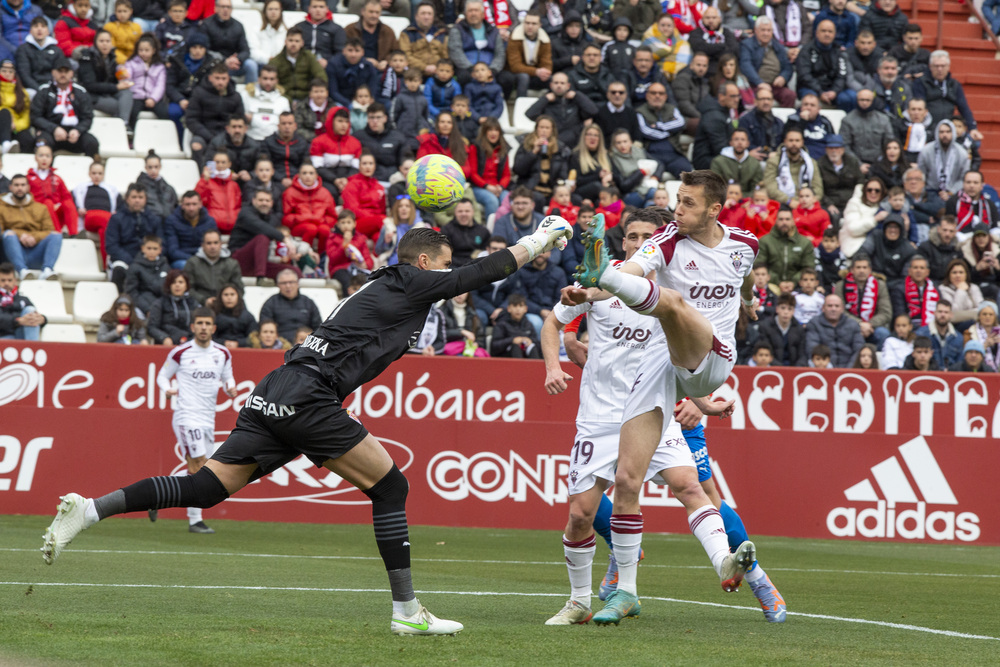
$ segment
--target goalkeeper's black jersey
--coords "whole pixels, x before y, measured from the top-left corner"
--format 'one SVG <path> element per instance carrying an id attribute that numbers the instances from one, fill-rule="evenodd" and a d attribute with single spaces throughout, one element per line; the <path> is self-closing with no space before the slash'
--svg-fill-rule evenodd
<path id="1" fill-rule="evenodd" d="M 376 377 L 417 342 L 432 303 L 475 290 L 507 276 L 517 270 L 516 262 L 510 250 L 503 250 L 458 269 L 439 271 L 421 270 L 408 264 L 400 264 L 382 268 L 372 273 L 367 283 L 351 296 L 341 301 L 325 321 L 301 344 L 294 347 L 285 354 L 285 363 L 313 364 L 329 380 L 343 401 L 357 388 Z"/>

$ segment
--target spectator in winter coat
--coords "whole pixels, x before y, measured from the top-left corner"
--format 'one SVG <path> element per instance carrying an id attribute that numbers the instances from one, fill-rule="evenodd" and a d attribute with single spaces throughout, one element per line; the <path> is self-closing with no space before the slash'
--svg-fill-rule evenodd
<path id="1" fill-rule="evenodd" d="M 558 303 L 561 289 L 570 283 L 562 269 L 551 258 L 552 252 L 547 252 L 539 255 L 530 263 L 524 266 L 525 270 L 521 276 L 521 283 L 526 291 L 526 295 L 529 313 L 540 317 L 544 320 L 550 312 L 554 304 Z"/>
<path id="2" fill-rule="evenodd" d="M 716 97 L 707 97 L 699 103 L 700 120 L 696 134 L 693 153 L 693 163 L 696 169 L 708 169 L 714 157 L 720 154 L 729 142 L 729 138 L 738 123 L 738 108 L 740 101 L 739 87 L 732 83 L 720 83 Z"/>
<path id="3" fill-rule="evenodd" d="M 284 221 L 294 235 L 311 244 L 314 239 L 319 238 L 320 248 L 326 247 L 331 227 L 336 224 L 337 217 L 334 199 L 328 190 L 324 187 L 315 167 L 307 162 L 301 168 L 297 176 L 293 179 L 291 187 L 284 191 L 283 198 Z"/>
<path id="4" fill-rule="evenodd" d="M 192 92 L 190 102 L 186 112 L 186 119 L 189 132 L 193 135 L 191 145 L 196 161 L 202 162 L 202 153 L 207 147 L 210 140 L 218 134 L 224 131 L 229 119 L 236 115 L 243 116 L 245 112 L 242 99 L 236 90 L 225 63 L 219 63 L 212 67 L 211 72 Z"/>
<path id="5" fill-rule="evenodd" d="M 610 145 L 612 135 L 616 130 L 621 129 L 627 130 L 633 141 L 641 141 L 641 134 L 636 113 L 629 101 L 627 84 L 621 81 L 612 81 L 606 90 L 607 100 L 598 105 L 598 112 L 594 122 L 603 130 L 606 145 Z"/>
<path id="6" fill-rule="evenodd" d="M 495 118 L 489 118 L 480 127 L 476 142 L 469 147 L 469 159 L 474 162 L 471 171 L 471 179 L 475 196 L 484 209 L 485 218 L 495 214 L 506 191 L 510 184 L 510 172 L 506 145 L 500 124 Z"/>
<path id="7" fill-rule="evenodd" d="M 550 37 L 541 27 L 541 16 L 534 10 L 528 12 L 520 24 L 514 28 L 507 46 L 507 67 L 516 78 L 517 94 L 519 98 L 525 96 L 529 89 L 545 89 L 553 72 L 552 44 Z"/>
<path id="8" fill-rule="evenodd" d="M 337 108 L 327 116 L 325 132 L 317 136 L 310 144 L 310 159 L 323 181 L 323 185 L 337 198 L 347 184 L 347 179 L 357 172 L 362 148 L 359 140 L 350 134 L 350 114 L 345 108 Z"/>
<path id="9" fill-rule="evenodd" d="M 347 183 L 342 192 L 343 207 L 354 213 L 358 232 L 368 238 L 377 238 L 380 232 L 387 213 L 385 190 L 374 176 L 376 167 L 375 157 L 367 151 L 361 153 L 358 172 L 347 179 Z"/>
<path id="10" fill-rule="evenodd" d="M 229 119 L 224 131 L 212 138 L 208 145 L 207 156 L 220 151 L 227 152 L 231 159 L 231 167 L 234 179 L 241 185 L 250 180 L 257 160 L 262 150 L 259 142 L 249 137 L 246 119 L 242 116 L 234 116 Z"/>
<path id="11" fill-rule="evenodd" d="M 213 67 L 223 61 L 219 54 L 207 52 L 207 39 L 203 33 L 193 30 L 189 35 L 187 41 L 176 49 L 168 61 L 167 93 L 171 119 L 178 123 L 187 110 L 193 93 L 203 81 L 207 79 Z"/>
<path id="12" fill-rule="evenodd" d="M 763 171 L 758 160 L 752 158 L 748 148 L 749 140 L 748 133 L 743 129 L 735 129 L 729 139 L 729 145 L 721 150 L 718 156 L 712 159 L 710 169 L 721 176 L 728 183 L 735 183 L 740 186 L 743 197 L 749 196 L 763 177 Z"/>
<path id="13" fill-rule="evenodd" d="M 873 271 L 885 276 L 890 292 L 890 296 L 894 298 L 894 303 L 900 303 L 902 299 L 903 282 L 907 276 L 907 265 L 917 251 L 903 235 L 904 223 L 898 214 L 891 213 L 882 220 L 881 229 L 869 234 L 860 251 L 870 257 Z"/>
<path id="14" fill-rule="evenodd" d="M 827 345 L 831 353 L 831 366 L 838 368 L 849 368 L 864 343 L 860 328 L 856 322 L 844 314 L 844 301 L 839 295 L 828 295 L 825 300 L 821 317 L 814 317 L 806 326 L 806 350 L 810 351 L 821 343 Z"/>
<path id="15" fill-rule="evenodd" d="M 219 231 L 216 222 L 202 205 L 201 197 L 197 192 L 189 191 L 181 198 L 181 204 L 163 221 L 164 252 L 172 268 L 183 268 L 187 262 L 202 246 L 204 235 L 210 231 Z"/>
<path id="16" fill-rule="evenodd" d="M 62 236 L 53 229 L 51 218 L 46 207 L 32 199 L 26 177 L 18 175 L 11 182 L 11 191 L 0 199 L 0 229 L 2 229 L 3 249 L 9 261 L 13 263 L 20 279 L 26 278 L 28 269 L 42 269 L 42 280 L 55 276 L 54 267 L 61 249 Z"/>
<path id="17" fill-rule="evenodd" d="M 843 139 L 840 135 L 832 135 L 827 138 L 827 143 L 824 156 L 818 161 L 818 165 L 823 185 L 823 195 L 819 198 L 831 217 L 839 219 L 845 210 L 848 203 L 854 194 L 857 186 L 862 178 L 861 164 L 853 155 L 847 154 Z"/>
<path id="18" fill-rule="evenodd" d="M 122 294 L 115 301 L 111 309 L 101 316 L 97 336 L 97 343 L 114 343 L 132 345 L 150 345 L 145 322 L 133 308 L 133 302 L 128 294 Z"/>
<path id="19" fill-rule="evenodd" d="M 146 209 L 146 192 L 144 186 L 132 183 L 125 194 L 125 207 L 121 208 L 109 219 L 105 239 L 109 262 L 112 272 L 112 281 L 119 287 L 119 291 L 123 290 L 125 275 L 128 266 L 140 251 L 142 240 L 149 235 L 162 238 L 160 218 Z"/>
<path id="20" fill-rule="evenodd" d="M 158 23 L 153 31 L 159 42 L 165 59 L 171 58 L 176 50 L 182 50 L 187 39 L 196 27 L 195 23 L 186 19 L 187 5 L 186 0 L 170 0 L 167 4 L 167 11 L 162 22 Z"/>
<path id="21" fill-rule="evenodd" d="M 262 142 L 277 131 L 280 115 L 291 110 L 288 98 L 282 95 L 278 87 L 278 80 L 277 71 L 269 65 L 263 65 L 259 71 L 259 77 L 256 84 L 247 84 L 242 96 L 246 115 L 251 119 L 247 135 L 256 142 Z M 321 81 L 324 98 L 326 95 L 326 83 Z M 259 156 L 262 147 L 259 143 L 256 149 Z"/>
<path id="22" fill-rule="evenodd" d="M 448 35 L 448 29 L 438 22 L 434 6 L 431 2 L 422 2 L 417 6 L 414 16 L 413 23 L 404 30 L 399 37 L 399 48 L 406 54 L 410 69 L 415 69 L 425 76 L 433 76 L 436 70 L 436 63 L 440 60 L 448 57 L 447 39 Z"/>
<path id="23" fill-rule="evenodd" d="M 535 211 L 534 202 L 530 191 L 523 187 L 518 187 L 510 194 L 511 212 L 496 219 L 493 233 L 506 239 L 508 246 L 514 245 L 520 237 L 534 232 L 543 218 L 541 214 Z"/>
<path id="24" fill-rule="evenodd" d="M 294 114 L 299 130 L 299 134 L 310 142 L 326 131 L 326 122 L 332 109 L 340 107 L 329 95 L 328 83 L 318 78 L 311 83 L 309 97 L 295 104 Z M 364 85 L 359 88 L 364 89 Z"/>
<path id="25" fill-rule="evenodd" d="M 708 76 L 715 76 L 720 58 L 724 53 L 731 53 L 738 58 L 740 54 L 740 46 L 739 41 L 731 29 L 722 26 L 722 18 L 718 8 L 709 5 L 702 14 L 699 24 L 687 37 L 694 53 L 705 53 L 709 59 Z"/>
<path id="26" fill-rule="evenodd" d="M 662 83 L 652 83 L 646 91 L 646 102 L 636 109 L 642 136 L 647 145 L 647 151 L 650 156 L 663 164 L 665 170 L 676 176 L 683 172 L 692 170 L 691 164 L 677 149 L 673 143 L 683 130 L 685 122 L 680 110 L 667 101 L 667 88 Z"/>
<path id="27" fill-rule="evenodd" d="M 709 59 L 706 54 L 699 52 L 692 56 L 691 63 L 679 73 L 675 77 L 671 85 L 677 100 L 677 105 L 686 121 L 686 132 L 693 135 L 696 130 L 701 117 L 701 112 L 697 107 L 704 99 L 712 97 L 717 91 L 713 91 L 708 75 Z"/>
<path id="28" fill-rule="evenodd" d="M 515 79 L 512 73 L 505 70 L 507 43 L 500 30 L 484 21 L 485 14 L 484 5 L 481 0 L 467 0 L 465 7 L 465 16 L 450 29 L 448 40 L 449 58 L 455 66 L 459 83 L 464 85 L 471 79 L 471 67 L 478 62 L 485 62 L 493 72 L 496 82 L 500 84 L 506 97 L 513 88 Z M 553 43 L 553 56 L 555 56 L 555 47 Z M 568 17 L 572 12 L 566 12 Z"/>
<path id="29" fill-rule="evenodd" d="M 848 149 L 860 160 L 863 173 L 867 173 L 872 164 L 876 162 L 882 153 L 882 148 L 886 142 L 894 138 L 894 132 L 888 116 L 874 109 L 873 104 L 875 96 L 871 90 L 863 89 L 857 93 L 857 108 L 850 112 L 841 123 L 841 134 Z"/>
<path id="30" fill-rule="evenodd" d="M 134 128 L 140 111 L 151 111 L 160 119 L 169 119 L 169 104 L 165 95 L 167 71 L 159 52 L 155 38 L 148 34 L 138 40 L 133 56 L 128 59 L 124 65 L 128 78 L 133 84 L 130 90 L 133 96 L 133 105 L 128 124 L 128 128 Z"/>
<path id="31" fill-rule="evenodd" d="M 348 290 L 352 277 L 361 274 L 368 274 L 374 267 L 374 260 L 368 248 L 368 237 L 356 230 L 355 218 L 349 209 L 345 209 L 340 215 L 325 247 L 328 260 L 328 272 L 331 277 L 340 282 L 345 294 L 349 294 Z"/>
<path id="32" fill-rule="evenodd" d="M 952 307 L 949 301 L 942 299 L 936 303 L 934 321 L 925 326 L 918 328 L 915 332 L 917 336 L 926 336 L 930 338 L 932 346 L 934 359 L 940 368 L 948 368 L 961 362 L 963 354 L 963 335 L 956 330 L 952 322 Z"/>
<path id="33" fill-rule="evenodd" d="M 829 4 L 818 12 L 813 22 L 814 30 L 818 27 L 819 23 L 825 20 L 831 21 L 835 27 L 835 34 L 834 43 L 837 48 L 845 49 L 853 44 L 857 35 L 859 23 L 859 17 L 846 9 L 847 0 L 830 0 Z"/>
<path id="34" fill-rule="evenodd" d="M 751 156 L 761 162 L 766 162 L 771 153 L 779 149 L 783 140 L 784 126 L 784 121 L 776 117 L 772 112 L 774 97 L 770 87 L 766 84 L 757 88 L 755 96 L 756 100 L 755 107 L 746 111 L 740 116 L 738 127 L 745 130 L 748 134 Z"/>
<path id="35" fill-rule="evenodd" d="M 93 44 L 98 26 L 91 20 L 93 16 L 90 0 L 76 0 L 64 9 L 60 18 L 56 23 L 54 29 L 55 37 L 64 55 L 69 58 L 89 47 Z M 119 58 L 119 64 L 124 62 L 124 59 Z"/>
<path id="36" fill-rule="evenodd" d="M 415 70 L 411 69 L 404 74 L 404 89 L 393 99 L 390 110 L 390 118 L 392 125 L 406 137 L 417 137 L 421 131 L 430 129 L 428 107 L 427 101 L 420 89 L 422 82 L 422 75 Z"/>
<path id="37" fill-rule="evenodd" d="M 56 40 L 50 36 L 48 24 L 43 17 L 38 16 L 32 22 L 30 32 L 15 52 L 17 74 L 25 88 L 29 91 L 29 96 L 33 96 L 41 85 L 51 81 L 55 63 L 63 56 Z M 0 2 L 0 13 L 5 5 Z"/>
<path id="38" fill-rule="evenodd" d="M 492 71 L 483 63 L 477 63 L 473 69 L 473 76 L 474 80 L 466 85 L 464 92 L 469 99 L 472 115 L 481 125 L 487 119 L 499 119 L 506 111 L 502 88 L 493 81 Z"/>
<path id="39" fill-rule="evenodd" d="M 971 233 L 977 223 L 981 223 L 991 230 L 999 225 L 1000 219 L 995 203 L 985 195 L 983 188 L 983 174 L 976 170 L 969 170 L 963 177 L 962 191 L 955 197 L 950 198 L 945 205 L 944 213 L 955 217 L 958 231 L 964 240 Z"/>
<path id="40" fill-rule="evenodd" d="M 774 365 L 783 366 L 806 366 L 805 329 L 801 322 L 794 318 L 795 304 L 795 296 L 791 294 L 782 294 L 776 298 L 775 317 L 765 318 L 761 321 L 759 328 L 759 339 L 768 342 L 772 347 L 774 354 Z"/>
<path id="41" fill-rule="evenodd" d="M 660 2 L 653 0 L 637 0 L 637 2 L 615 2 L 612 9 L 612 16 L 617 20 L 624 18 L 630 21 L 635 34 L 643 34 L 655 21 L 662 11 Z"/>
<path id="42" fill-rule="evenodd" d="M 428 104 L 428 110 L 431 116 L 435 117 L 443 110 L 448 110 L 455 96 L 463 93 L 461 86 L 454 76 L 454 67 L 448 60 L 440 60 L 437 64 L 434 76 L 428 79 L 424 85 L 424 94 Z"/>
<path id="43" fill-rule="evenodd" d="M 0 5 L 0 48 L 5 49 L 12 54 L 25 42 L 29 35 L 31 25 L 34 19 L 42 16 L 41 10 L 29 0 L 4 0 Z"/>
<path id="44" fill-rule="evenodd" d="M 627 17 L 621 17 L 614 20 L 611 30 L 611 40 L 605 43 L 601 52 L 601 61 L 609 70 L 616 73 L 619 78 L 623 78 L 621 74 L 629 71 L 637 48 L 631 42 L 633 35 L 633 24 Z"/>
<path id="45" fill-rule="evenodd" d="M 799 189 L 798 206 L 793 212 L 797 229 L 804 236 L 811 241 L 814 248 L 819 247 L 825 231 L 831 223 L 828 213 L 821 208 L 820 203 L 811 187 L 805 186 Z"/>
<path id="46" fill-rule="evenodd" d="M 528 312 L 528 305 L 525 296 L 520 294 L 512 294 L 508 297 L 506 310 L 495 322 L 490 352 L 491 356 L 500 357 L 541 359 L 541 354 L 537 331 L 526 316 Z"/>
<path id="47" fill-rule="evenodd" d="M 306 49 L 315 55 L 321 67 L 326 67 L 330 59 L 341 52 L 346 44 L 347 38 L 345 30 L 333 20 L 333 15 L 326 0 L 310 0 L 308 4 L 308 12 L 306 18 L 295 26 L 302 32 Z"/>
<path id="48" fill-rule="evenodd" d="M 202 176 L 195 186 L 195 191 L 199 195 L 208 215 L 214 219 L 219 230 L 224 233 L 231 233 L 242 204 L 242 195 L 228 152 L 223 150 L 216 150 L 213 155 L 214 165 L 206 165 L 202 172 Z"/>
<path id="49" fill-rule="evenodd" d="M 242 185 L 242 199 L 245 208 L 258 190 L 264 190 L 270 193 L 275 204 L 274 211 L 280 219 L 282 214 L 281 199 L 283 188 L 275 178 L 274 165 L 266 155 L 261 155 L 258 159 L 253 172 L 253 178 Z"/>
<path id="50" fill-rule="evenodd" d="M 767 266 L 770 271 L 772 283 L 790 282 L 797 286 L 802 269 L 812 269 L 815 265 L 815 256 L 810 239 L 798 233 L 792 212 L 788 207 L 782 207 L 778 213 L 774 227 L 759 240 L 759 251 L 754 265 Z"/>
<path id="51" fill-rule="evenodd" d="M 89 92 L 95 109 L 120 118 L 127 124 L 132 121 L 133 94 L 132 89 L 134 82 L 130 79 L 118 80 L 117 75 L 117 65 L 110 33 L 102 29 L 97 31 L 93 47 L 84 50 L 81 55 L 77 74 L 81 85 Z M 47 71 L 46 76 L 51 76 Z"/>
<path id="52" fill-rule="evenodd" d="M 430 154 L 437 154 L 449 156 L 462 167 L 466 181 L 471 181 L 471 173 L 474 165 L 470 158 L 467 142 L 459 131 L 450 112 L 442 112 L 437 118 L 435 124 L 435 131 L 423 134 L 418 137 L 419 147 L 416 155 L 417 159 Z"/>
<path id="53" fill-rule="evenodd" d="M 797 127 L 802 131 L 805 147 L 809 154 L 814 160 L 818 160 L 824 155 L 827 144 L 827 138 L 835 133 L 831 121 L 820 113 L 820 102 L 817 95 L 810 93 L 801 98 L 799 111 L 792 114 L 786 122 L 786 127 Z"/>
<path id="54" fill-rule="evenodd" d="M 947 201 L 962 190 L 965 173 L 969 170 L 969 157 L 967 151 L 955 141 L 956 134 L 954 124 L 949 120 L 943 120 L 936 125 L 935 136 L 936 140 L 929 143 L 921 150 L 917 165 L 924 174 L 930 189 L 937 191 L 942 200 Z"/>
<path id="55" fill-rule="evenodd" d="M 804 46 L 796 61 L 798 77 L 797 89 L 800 98 L 811 93 L 817 95 L 823 103 L 829 106 L 835 105 L 843 111 L 849 111 L 855 107 L 856 93 L 848 87 L 848 64 L 846 54 L 835 44 L 836 26 L 832 20 L 825 19 L 817 24 L 815 38 Z"/>
<path id="56" fill-rule="evenodd" d="M 940 223 L 930 229 L 929 238 L 921 243 L 918 247 L 917 252 L 928 260 L 930 271 L 930 277 L 935 283 L 939 283 L 947 278 L 947 268 L 952 261 L 962 257 L 962 253 L 958 246 L 956 239 L 957 231 L 955 218 L 951 216 L 943 216 Z"/>
<path id="57" fill-rule="evenodd" d="M 933 51 L 930 56 L 930 61 L 931 78 L 922 82 L 928 109 L 935 123 L 950 119 L 957 114 L 961 115 L 965 121 L 971 137 L 976 141 L 982 141 L 983 135 L 976 127 L 976 122 L 971 109 L 966 98 L 962 84 L 950 75 L 950 58 L 947 51 Z"/>
<path id="58" fill-rule="evenodd" d="M 784 46 L 774 38 L 774 24 L 768 17 L 762 16 L 756 20 L 752 37 L 742 41 L 739 68 L 752 86 L 756 87 L 763 82 L 771 85 L 774 98 L 781 107 L 795 107 L 795 92 L 786 86 L 794 72 L 787 52 Z"/>
<path id="59" fill-rule="evenodd" d="M 309 159 L 309 142 L 302 137 L 297 131 L 297 125 L 292 112 L 285 112 L 279 115 L 278 132 L 266 138 L 264 142 L 264 151 L 270 158 L 275 170 L 275 177 L 285 189 L 290 186 L 292 179 L 298 172 L 299 167 Z"/>
<path id="60" fill-rule="evenodd" d="M 823 183 L 817 164 L 804 149 L 804 143 L 802 131 L 794 127 L 785 129 L 785 135 L 781 149 L 771 154 L 766 163 L 762 183 L 771 199 L 784 203 L 792 204 L 800 187 L 804 185 L 810 185 L 818 196 L 822 197 Z"/>
<path id="61" fill-rule="evenodd" d="M 200 305 L 188 292 L 188 280 L 182 271 L 174 269 L 170 271 L 164 281 L 163 295 L 154 302 L 148 314 L 148 332 L 157 345 L 171 346 L 185 342 L 191 337 L 190 326 L 192 322 L 192 314 Z"/>
<path id="62" fill-rule="evenodd" d="M 872 8 L 860 19 L 859 30 L 870 30 L 873 34 L 879 47 L 887 52 L 901 42 L 903 34 L 909 22 L 906 16 L 899 10 L 897 0 L 878 0 L 877 4 Z"/>
<path id="63" fill-rule="evenodd" d="M 52 150 L 50 146 L 43 144 L 36 146 L 35 153 L 36 167 L 28 170 L 27 177 L 32 196 L 35 200 L 48 208 L 56 232 L 66 231 L 68 235 L 76 236 L 78 232 L 78 213 L 72 195 L 62 179 L 52 166 Z"/>
<path id="64" fill-rule="evenodd" d="M 242 24 L 232 18 L 232 0 L 218 0 L 215 4 L 215 13 L 202 21 L 201 25 L 208 38 L 209 49 L 220 54 L 224 60 L 229 74 L 235 76 L 245 75 L 247 84 L 257 82 L 258 68 L 257 63 L 251 58 L 244 28 Z"/>
<path id="65" fill-rule="evenodd" d="M 455 207 L 453 213 L 454 219 L 441 228 L 441 232 L 447 236 L 451 244 L 453 252 L 452 259 L 453 266 L 458 267 L 467 265 L 483 251 L 487 248 L 487 242 L 491 234 L 485 226 L 477 224 L 474 219 L 474 207 L 471 201 L 463 198 Z"/>
<path id="66" fill-rule="evenodd" d="M 286 265 L 281 263 L 268 261 L 270 245 L 272 241 L 279 242 L 284 240 L 284 236 L 279 230 L 272 217 L 273 201 L 271 193 L 264 189 L 255 191 L 249 205 L 242 207 L 228 245 L 233 258 L 239 262 L 243 275 L 258 277 L 258 282 L 266 277 L 274 278 Z"/>
<path id="67" fill-rule="evenodd" d="M 391 52 L 399 49 L 398 41 L 393 30 L 380 20 L 382 9 L 378 0 L 365 0 L 363 9 L 359 12 L 360 20 L 347 26 L 345 30 L 347 40 L 360 40 L 363 44 L 365 59 L 380 72 L 384 71 L 388 65 L 388 59 Z"/>
<path id="68" fill-rule="evenodd" d="M 139 174 L 136 182 L 145 187 L 147 206 L 149 210 L 161 219 L 165 218 L 172 213 L 179 203 L 176 191 L 160 174 L 162 163 L 160 157 L 155 153 L 154 149 L 150 149 L 145 158 L 145 171 Z"/>
<path id="69" fill-rule="evenodd" d="M 36 140 L 47 143 L 55 150 L 64 150 L 71 153 L 81 153 L 93 157 L 98 155 L 100 146 L 98 141 L 89 131 L 93 121 L 93 106 L 89 95 L 83 87 L 73 83 L 73 71 L 68 61 L 64 59 L 56 62 L 52 72 L 53 80 L 41 86 L 31 102 L 31 119 L 36 135 Z"/>
<path id="70" fill-rule="evenodd" d="M 124 64 L 133 53 L 136 45 L 143 32 L 141 25 L 132 20 L 133 13 L 130 0 L 116 0 L 114 10 L 114 17 L 104 24 L 104 29 L 111 34 L 116 53 L 116 57 L 119 64 Z"/>
<path id="71" fill-rule="evenodd" d="M 327 73 L 312 52 L 304 49 L 304 41 L 302 31 L 296 27 L 292 27 L 288 32 L 285 39 L 285 47 L 278 55 L 271 59 L 270 64 L 276 71 L 279 85 L 284 89 L 286 97 L 293 101 L 304 100 L 309 94 L 311 82 L 317 79 L 327 81 Z"/>
<path id="72" fill-rule="evenodd" d="M 389 179 L 403 161 L 404 150 L 406 145 L 406 137 L 401 133 L 395 130 L 387 129 L 388 118 L 385 107 L 379 103 L 372 103 L 367 110 L 367 127 L 355 135 L 363 147 L 375 156 L 376 163 L 375 176 L 380 182 L 388 183 Z"/>
<path id="73" fill-rule="evenodd" d="M 220 234 L 214 230 L 209 230 L 203 235 L 200 249 L 185 262 L 184 272 L 190 283 L 190 294 L 201 304 L 211 306 L 209 299 L 214 298 L 225 285 L 233 285 L 242 293 L 241 267 L 237 261 L 230 256 L 230 251 L 222 246 Z"/>
<path id="74" fill-rule="evenodd" d="M 949 371 L 967 373 L 990 373 L 995 372 L 990 366 L 985 363 L 985 349 L 982 342 L 975 340 L 969 340 L 965 345 L 963 349 L 963 357 L 961 361 L 957 362 L 948 368 Z"/>
<path id="75" fill-rule="evenodd" d="M 213 301 L 211 306 L 215 314 L 216 331 L 213 335 L 213 340 L 231 350 L 240 347 L 249 347 L 249 335 L 258 328 L 256 320 L 246 307 L 241 293 L 238 287 L 242 284 L 238 282 L 223 286 Z"/>
<path id="76" fill-rule="evenodd" d="M 566 72 L 574 89 L 578 95 L 583 95 L 589 98 L 595 106 L 603 104 L 606 100 L 607 90 L 614 77 L 608 67 L 601 63 L 601 48 L 594 44 L 588 44 L 583 50 L 580 62 Z"/>
<path id="77" fill-rule="evenodd" d="M 329 60 L 326 69 L 330 96 L 339 104 L 349 107 L 358 86 L 367 85 L 370 90 L 378 90 L 379 80 L 379 70 L 364 58 L 364 47 L 360 40 L 348 38 L 342 52 Z"/>
<path id="78" fill-rule="evenodd" d="M 148 236 L 143 239 L 140 251 L 129 265 L 126 273 L 123 292 L 130 297 L 135 306 L 143 316 L 148 316 L 154 303 L 163 295 L 163 284 L 166 277 L 171 268 L 167 259 L 162 253 L 162 244 L 160 238 L 155 236 Z"/>
<path id="79" fill-rule="evenodd" d="M 280 292 L 272 296 L 263 305 L 261 311 L 261 321 L 272 319 L 278 324 L 279 334 L 286 339 L 294 340 L 297 328 L 304 326 L 314 330 L 321 324 L 322 318 L 316 305 L 313 301 L 299 292 L 299 279 L 295 272 L 290 269 L 285 269 L 278 274 L 276 281 Z"/>
<path id="80" fill-rule="evenodd" d="M 550 91 L 543 96 L 527 110 L 526 114 L 529 119 L 536 120 L 543 114 L 552 116 L 559 131 L 560 142 L 569 146 L 575 146 L 579 139 L 585 120 L 593 118 L 597 113 L 597 106 L 588 98 L 572 89 L 568 76 L 562 72 L 555 72 L 550 82 Z"/>

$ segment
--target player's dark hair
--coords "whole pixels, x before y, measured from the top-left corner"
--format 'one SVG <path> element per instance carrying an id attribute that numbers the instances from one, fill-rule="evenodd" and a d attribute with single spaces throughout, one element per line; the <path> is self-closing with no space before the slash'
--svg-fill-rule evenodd
<path id="1" fill-rule="evenodd" d="M 810 358 L 815 357 L 824 358 L 829 359 L 831 356 L 831 352 L 829 347 L 825 344 L 820 343 L 813 348 L 810 354 Z"/>
<path id="2" fill-rule="evenodd" d="M 681 175 L 682 184 L 689 187 L 698 186 L 702 186 L 707 208 L 715 204 L 724 204 L 726 196 L 727 185 L 724 179 L 716 173 L 709 170 L 696 170 L 688 172 L 683 172 Z"/>
<path id="3" fill-rule="evenodd" d="M 775 303 L 775 306 L 782 306 L 782 305 L 791 307 L 794 309 L 796 306 L 796 299 L 794 295 L 789 293 L 783 293 L 778 296 Z"/>
<path id="4" fill-rule="evenodd" d="M 933 348 L 931 339 L 926 336 L 917 336 L 913 342 L 913 349 L 931 349 Z"/>
<path id="5" fill-rule="evenodd" d="M 409 229 L 399 240 L 397 247 L 397 255 L 399 263 L 408 264 L 414 264 L 422 253 L 432 257 L 436 257 L 443 247 L 452 248 L 446 235 L 431 228 Z"/>
<path id="6" fill-rule="evenodd" d="M 214 323 L 215 319 L 215 312 L 211 308 L 205 307 L 201 307 L 196 309 L 192 312 L 191 319 L 192 323 L 199 318 L 210 318 Z"/>

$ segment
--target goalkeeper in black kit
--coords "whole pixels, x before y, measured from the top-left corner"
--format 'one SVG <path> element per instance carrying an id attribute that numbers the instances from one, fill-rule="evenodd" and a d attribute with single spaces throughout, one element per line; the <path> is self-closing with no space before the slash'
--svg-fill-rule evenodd
<path id="1" fill-rule="evenodd" d="M 302 455 L 347 480 L 371 498 L 376 543 L 387 570 L 392 594 L 391 633 L 402 635 L 451 635 L 464 629 L 461 623 L 435 617 L 415 598 L 410 569 L 410 547 L 405 508 L 408 483 L 380 442 L 341 404 L 357 387 L 373 379 L 415 344 L 432 303 L 478 289 L 511 274 L 543 252 L 564 247 L 572 235 L 571 225 L 555 215 L 543 220 L 534 234 L 521 238 L 516 245 L 458 269 L 450 270 L 452 250 L 446 236 L 427 227 L 408 231 L 398 243 L 399 264 L 375 271 L 363 287 L 338 305 L 324 323 L 301 344 L 286 352 L 284 364 L 267 375 L 256 387 L 239 414 L 235 429 L 212 457 L 195 475 L 150 477 L 95 499 L 72 493 L 62 496 L 56 517 L 46 532 L 42 549 L 44 561 L 51 564 L 78 533 L 110 515 L 174 507 L 212 507 L 249 484 Z"/>

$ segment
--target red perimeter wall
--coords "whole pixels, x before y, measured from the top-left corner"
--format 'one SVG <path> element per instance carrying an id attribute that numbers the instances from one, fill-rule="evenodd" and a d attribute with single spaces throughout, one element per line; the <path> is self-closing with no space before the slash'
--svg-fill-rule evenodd
<path id="1" fill-rule="evenodd" d="M 751 533 L 794 537 L 1000 544 L 1000 519 L 994 510 L 998 494 L 990 474 L 1000 470 L 1000 376 L 928 375 L 905 372 L 762 370 L 739 367 L 718 394 L 737 399 L 733 419 L 709 423 L 708 440 L 717 482 L 724 498 L 741 513 Z M 574 434 L 577 382 L 568 393 L 552 398 L 543 390 L 544 370 L 538 362 L 405 357 L 347 401 L 372 433 L 381 439 L 411 483 L 408 515 L 412 524 L 561 529 L 566 521 L 566 471 Z M 164 349 L 93 344 L 47 344 L 0 341 L 0 514 L 50 514 L 62 492 L 99 495 L 147 476 L 182 470 L 172 431 L 170 404 L 155 387 L 155 373 L 167 354 Z M 299 458 L 205 515 L 244 520 L 361 523 L 371 520 L 368 499 L 343 480 Z M 240 394 L 234 401 L 220 393 L 215 440 L 221 444 L 257 380 L 281 363 L 281 353 L 237 349 L 233 364 Z M 683 532 L 688 529 L 683 509 L 666 491 L 651 484 L 643 492 L 647 531 Z M 181 517 L 184 510 L 168 510 L 164 515 Z M 579 379 L 579 368 L 566 368 Z"/>

